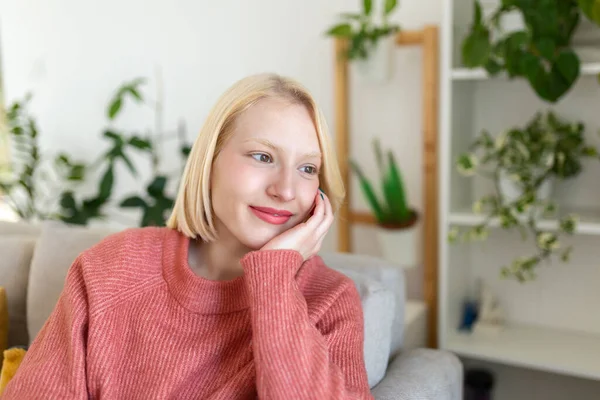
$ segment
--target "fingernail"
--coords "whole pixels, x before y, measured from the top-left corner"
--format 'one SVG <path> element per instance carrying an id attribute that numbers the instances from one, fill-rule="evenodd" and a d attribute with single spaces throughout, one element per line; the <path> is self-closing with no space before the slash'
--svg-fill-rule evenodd
<path id="1" fill-rule="evenodd" d="M 320 193 L 322 200 L 324 200 L 324 198 L 323 193 Z"/>

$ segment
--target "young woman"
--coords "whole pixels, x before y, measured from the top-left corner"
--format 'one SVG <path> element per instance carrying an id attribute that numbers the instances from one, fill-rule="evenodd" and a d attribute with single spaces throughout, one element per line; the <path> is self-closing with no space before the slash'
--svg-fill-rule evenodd
<path id="1" fill-rule="evenodd" d="M 363 317 L 360 299 L 352 280 L 326 266 L 317 254 L 345 193 L 322 113 L 307 90 L 294 80 L 272 74 L 259 74 L 240 80 L 225 92 L 211 111 L 193 147 L 182 178 L 175 205 L 166 227 L 133 228 L 112 235 L 80 254 L 71 267 L 57 307 L 31 345 L 16 375 L 6 389 L 3 399 L 256 399 L 371 399 L 363 356 Z"/>

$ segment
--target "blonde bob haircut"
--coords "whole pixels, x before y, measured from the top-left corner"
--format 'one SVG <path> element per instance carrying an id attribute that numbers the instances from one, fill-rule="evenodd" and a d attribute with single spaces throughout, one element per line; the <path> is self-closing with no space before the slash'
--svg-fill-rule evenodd
<path id="1" fill-rule="evenodd" d="M 328 195 L 335 214 L 345 198 L 345 191 L 338 164 L 323 113 L 308 90 L 298 82 L 290 78 L 271 73 L 264 73 L 248 76 L 236 82 L 224 92 L 210 111 L 191 149 L 182 177 L 173 209 L 167 223 L 168 227 L 179 231 L 190 238 L 200 237 L 204 241 L 215 241 L 217 237 L 210 193 L 210 180 L 212 166 L 224 145 L 234 132 L 236 119 L 250 107 L 265 98 L 274 98 L 305 106 L 311 115 L 315 126 L 322 155 L 322 166 L 319 175 L 321 189 Z"/>

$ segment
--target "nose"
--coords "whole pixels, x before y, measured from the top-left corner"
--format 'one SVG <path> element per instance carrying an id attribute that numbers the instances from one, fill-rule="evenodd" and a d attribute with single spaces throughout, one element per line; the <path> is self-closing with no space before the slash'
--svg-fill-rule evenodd
<path id="1" fill-rule="evenodd" d="M 282 168 L 278 173 L 274 175 L 273 179 L 267 190 L 267 192 L 269 195 L 278 199 L 281 201 L 286 202 L 293 200 L 295 197 L 294 176 L 292 171 L 288 168 Z"/>

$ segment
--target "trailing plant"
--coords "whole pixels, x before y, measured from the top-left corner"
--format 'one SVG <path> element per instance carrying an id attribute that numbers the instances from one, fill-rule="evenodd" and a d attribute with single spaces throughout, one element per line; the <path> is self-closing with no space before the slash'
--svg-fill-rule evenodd
<path id="1" fill-rule="evenodd" d="M 48 157 L 43 165 L 37 140 L 38 132 L 34 117 L 28 112 L 26 106 L 31 97 L 27 96 L 26 101 L 16 102 L 9 108 L 8 119 L 14 151 L 13 162 L 5 168 L 11 176 L 7 179 L 0 179 L 0 187 L 6 194 L 13 209 L 25 220 L 58 219 L 70 224 L 85 225 L 94 220 L 106 220 L 107 210 L 113 208 L 139 208 L 141 212 L 139 226 L 162 225 L 166 222 L 166 213 L 173 207 L 173 199 L 164 192 L 169 180 L 178 178 L 180 174 L 166 174 L 161 169 L 162 164 L 159 149 L 165 140 L 179 139 L 179 155 L 184 165 L 190 150 L 182 126 L 174 133 L 163 132 L 161 126 L 161 102 L 155 101 L 154 106 L 156 114 L 156 131 L 145 134 L 132 134 L 116 129 L 112 124 L 123 111 L 126 103 L 130 101 L 144 105 L 150 105 L 142 93 L 141 87 L 147 80 L 138 78 L 123 84 L 114 92 L 106 110 L 109 126 L 102 131 L 102 137 L 107 143 L 107 148 L 91 163 L 75 159 L 63 152 L 53 157 Z M 135 153 L 149 158 L 152 169 L 149 183 L 121 200 L 115 199 L 113 191 L 116 180 L 115 172 L 118 165 L 122 164 L 137 179 L 142 179 L 132 157 Z M 83 188 L 91 184 L 97 188 L 94 194 L 85 197 Z"/>
<path id="2" fill-rule="evenodd" d="M 527 80 L 534 91 L 541 99 L 552 103 L 556 102 L 570 90 L 580 75 L 580 59 L 571 47 L 572 38 L 583 14 L 598 24 L 600 23 L 600 1 L 593 0 L 502 0 L 499 7 L 486 19 L 483 15 L 480 0 L 474 0 L 474 18 L 468 33 L 462 42 L 462 62 L 467 68 L 483 67 L 492 77 L 504 71 L 510 79 L 520 77 Z M 520 31 L 506 32 L 501 31 L 501 21 L 508 13 L 519 12 L 525 25 Z M 498 33 L 497 39 L 492 39 L 492 33 Z"/>
<path id="3" fill-rule="evenodd" d="M 575 214 L 564 214 L 553 199 L 540 197 L 540 188 L 550 180 L 560 181 L 573 178 L 580 173 L 584 159 L 600 159 L 598 150 L 586 143 L 583 122 L 573 123 L 558 117 L 552 110 L 545 113 L 538 112 L 524 127 L 512 127 L 495 138 L 487 131 L 483 130 L 471 145 L 469 151 L 459 157 L 456 166 L 461 174 L 469 177 L 479 175 L 493 182 L 493 191 L 472 203 L 473 211 L 482 216 L 482 222 L 461 232 L 455 227 L 450 232 L 450 242 L 486 240 L 490 226 L 497 223 L 502 228 L 510 231 L 519 230 L 524 241 L 530 235 L 535 239 L 533 255 L 515 258 L 511 264 L 502 267 L 501 272 L 504 277 L 512 277 L 521 282 L 534 279 L 536 275 L 536 269 L 542 261 L 558 257 L 564 262 L 568 262 L 573 246 L 563 247 L 559 235 L 572 235 L 577 227 L 579 216 Z M 542 229 L 539 222 L 543 217 L 557 220 L 556 229 Z M 504 189 L 506 181 L 516 190 L 517 196 L 508 197 Z"/>
<path id="4" fill-rule="evenodd" d="M 346 51 L 345 56 L 350 60 L 363 60 L 368 58 L 371 50 L 381 38 L 394 34 L 401 29 L 397 24 L 390 24 L 388 18 L 397 6 L 397 0 L 384 0 L 381 16 L 381 25 L 374 21 L 373 4 L 373 0 L 362 0 L 362 11 L 359 13 L 343 13 L 340 15 L 341 21 L 328 29 L 326 35 L 334 37 L 340 37 L 348 39 L 349 45 Z"/>
<path id="5" fill-rule="evenodd" d="M 375 193 L 374 187 L 365 175 L 356 161 L 352 160 L 350 162 L 352 170 L 356 173 L 360 183 L 362 191 L 367 200 L 376 219 L 379 225 L 388 228 L 407 228 L 415 224 L 418 217 L 416 211 L 408 205 L 404 182 L 400 170 L 397 165 L 393 153 L 389 149 L 387 153 L 385 159 L 378 139 L 373 140 L 373 146 L 380 175 L 380 182 L 383 194 L 383 200 Z"/>

